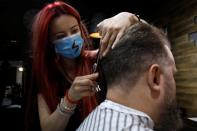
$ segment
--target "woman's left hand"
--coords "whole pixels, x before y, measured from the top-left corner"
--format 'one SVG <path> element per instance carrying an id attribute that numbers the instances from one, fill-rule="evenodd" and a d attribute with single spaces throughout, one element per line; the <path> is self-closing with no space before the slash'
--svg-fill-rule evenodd
<path id="1" fill-rule="evenodd" d="M 95 88 L 97 87 L 97 83 L 96 81 L 98 77 L 98 73 L 94 73 L 92 74 L 83 76 L 79 76 L 75 77 L 75 78 L 71 86 L 68 91 L 68 97 L 72 99 L 73 101 L 77 101 L 81 99 L 86 96 L 91 96 L 95 94 L 96 90 Z"/>
<path id="2" fill-rule="evenodd" d="M 138 18 L 133 14 L 128 12 L 122 12 L 110 18 L 104 20 L 97 25 L 97 29 L 100 35 L 101 35 L 101 39 L 100 44 L 101 44 L 100 53 L 101 56 L 105 56 L 110 49 L 111 48 L 113 49 L 116 45 L 118 41 L 121 37 L 126 29 L 130 26 L 138 22 Z"/>

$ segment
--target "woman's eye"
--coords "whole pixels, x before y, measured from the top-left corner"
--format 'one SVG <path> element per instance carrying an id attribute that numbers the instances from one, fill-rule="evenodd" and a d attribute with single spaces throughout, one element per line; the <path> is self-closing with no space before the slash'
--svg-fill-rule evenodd
<path id="1" fill-rule="evenodd" d="M 55 37 L 56 41 L 58 39 L 60 39 L 66 36 L 62 34 L 63 35 L 56 35 Z"/>
<path id="2" fill-rule="evenodd" d="M 73 34 L 75 34 L 79 32 L 79 29 L 74 29 L 70 32 Z"/>

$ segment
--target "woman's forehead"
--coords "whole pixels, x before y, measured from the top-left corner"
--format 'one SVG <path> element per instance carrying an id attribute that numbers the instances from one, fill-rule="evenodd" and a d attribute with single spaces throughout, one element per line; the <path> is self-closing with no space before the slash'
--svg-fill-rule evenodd
<path id="1" fill-rule="evenodd" d="M 68 15 L 62 15 L 54 19 L 51 23 L 51 31 L 54 32 L 64 30 L 70 30 L 70 28 L 74 27 L 72 26 L 77 26 L 78 24 L 77 20 L 74 16 Z"/>

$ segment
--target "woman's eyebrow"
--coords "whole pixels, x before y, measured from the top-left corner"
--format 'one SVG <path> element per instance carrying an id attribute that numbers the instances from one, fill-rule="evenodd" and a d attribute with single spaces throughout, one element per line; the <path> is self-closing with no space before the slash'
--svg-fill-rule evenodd
<path id="1" fill-rule="evenodd" d="M 78 27 L 78 25 L 75 25 L 70 28 L 71 29 L 72 29 L 76 27 Z"/>

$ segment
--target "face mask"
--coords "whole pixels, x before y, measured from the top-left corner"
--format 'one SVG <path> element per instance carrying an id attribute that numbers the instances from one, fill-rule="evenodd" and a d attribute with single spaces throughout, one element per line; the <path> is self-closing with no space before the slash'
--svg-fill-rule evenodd
<path id="1" fill-rule="evenodd" d="M 81 32 L 77 33 L 71 36 L 62 38 L 54 41 L 53 42 L 55 46 L 55 52 L 65 57 L 66 58 L 75 58 L 79 56 L 80 55 L 84 40 L 82 38 L 80 34 L 80 33 Z"/>

